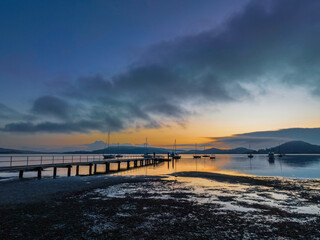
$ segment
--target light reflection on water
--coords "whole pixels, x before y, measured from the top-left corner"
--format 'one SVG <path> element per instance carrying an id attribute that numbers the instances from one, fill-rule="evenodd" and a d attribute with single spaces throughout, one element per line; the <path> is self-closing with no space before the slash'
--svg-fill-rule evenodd
<path id="1" fill-rule="evenodd" d="M 166 162 L 154 167 L 150 167 L 132 170 L 132 171 L 116 173 L 119 175 L 152 175 L 171 174 L 175 172 L 188 171 L 199 171 L 216 172 L 235 175 L 245 174 L 263 176 L 275 176 L 295 178 L 320 178 L 320 155 L 287 155 L 282 158 L 275 157 L 274 163 L 269 161 L 266 155 L 255 155 L 253 159 L 249 159 L 247 155 L 241 154 L 237 155 L 216 155 L 216 159 L 203 158 L 199 159 L 193 159 L 192 155 L 182 155 L 181 159 L 170 162 Z"/>
<path id="2" fill-rule="evenodd" d="M 118 175 L 154 175 L 171 174 L 175 172 L 188 171 L 199 171 L 216 172 L 228 174 L 246 174 L 262 176 L 276 176 L 296 178 L 320 178 L 320 155 L 287 155 L 281 159 L 276 157 L 274 162 L 268 161 L 267 155 L 255 155 L 253 159 L 249 159 L 246 155 L 241 154 L 237 155 L 216 155 L 216 159 L 203 158 L 194 160 L 192 155 L 182 155 L 181 159 L 169 162 L 164 162 L 155 166 L 151 166 L 139 168 L 133 168 L 129 170 L 116 173 L 113 174 Z M 17 178 L 18 172 L 0 172 L 0 177 L 12 177 Z M 80 166 L 80 175 L 88 175 L 89 170 L 89 166 Z M 49 168 L 43 171 L 43 176 L 52 177 L 53 168 Z M 58 176 L 67 176 L 67 169 L 63 168 L 58 168 Z M 36 177 L 36 172 L 25 172 L 23 177 Z M 97 170 L 102 173 L 105 169 L 105 165 L 98 165 Z M 110 164 L 110 170 L 117 170 L 117 164 Z M 126 163 L 122 163 L 120 168 L 126 169 Z M 72 169 L 72 175 L 75 175 L 76 170 L 74 166 Z"/>

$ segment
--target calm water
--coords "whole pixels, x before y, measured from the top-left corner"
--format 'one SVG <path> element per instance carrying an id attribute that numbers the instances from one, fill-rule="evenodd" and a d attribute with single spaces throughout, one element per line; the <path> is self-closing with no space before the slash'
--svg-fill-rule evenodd
<path id="1" fill-rule="evenodd" d="M 163 163 L 155 168 L 151 167 L 138 169 L 128 172 L 118 173 L 120 174 L 129 175 L 131 174 L 136 175 L 141 174 L 152 175 L 165 174 L 183 171 L 204 171 L 217 172 L 231 174 L 248 174 L 262 176 L 275 176 L 295 178 L 320 178 L 320 155 L 288 155 L 282 158 L 275 158 L 274 162 L 269 162 L 267 155 L 255 155 L 253 159 L 249 159 L 246 155 L 241 154 L 237 155 L 215 155 L 216 159 L 203 158 L 194 160 L 192 155 L 182 155 L 182 158 L 173 162 Z"/>
<path id="2" fill-rule="evenodd" d="M 132 169 L 114 174 L 119 175 L 155 175 L 168 174 L 183 171 L 204 171 L 237 174 L 249 174 L 261 176 L 278 176 L 294 178 L 320 178 L 320 155 L 288 155 L 280 159 L 276 157 L 274 162 L 269 162 L 266 155 L 255 155 L 253 159 L 249 159 L 246 155 L 216 155 L 216 159 L 203 158 L 201 159 L 193 159 L 193 155 L 182 155 L 181 159 L 170 162 L 165 162 L 158 165 Z M 19 172 L 0 172 L 0 177 L 17 178 Z M 80 166 L 80 174 L 84 175 L 88 174 L 89 168 L 85 166 Z M 52 169 L 49 168 L 43 171 L 43 176 L 52 177 Z M 58 176 L 67 176 L 67 169 L 58 169 Z M 24 177 L 36 177 L 36 172 L 25 172 Z M 117 164 L 111 164 L 111 170 L 117 170 Z M 102 165 L 98 167 L 98 171 L 103 172 L 105 167 Z M 72 175 L 75 175 L 75 166 L 72 169 Z M 126 163 L 124 163 L 120 166 L 125 169 L 126 167 Z"/>

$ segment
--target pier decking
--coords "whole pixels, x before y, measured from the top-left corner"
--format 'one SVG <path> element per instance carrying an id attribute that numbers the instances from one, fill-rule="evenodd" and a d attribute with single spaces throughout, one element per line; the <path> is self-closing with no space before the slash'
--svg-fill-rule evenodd
<path id="1" fill-rule="evenodd" d="M 19 178 L 23 178 L 24 171 L 37 171 L 37 178 L 41 179 L 43 170 L 49 168 L 53 168 L 53 177 L 55 178 L 57 175 L 57 168 L 67 168 L 67 176 L 71 176 L 71 171 L 72 167 L 76 167 L 76 176 L 78 176 L 80 171 L 80 166 L 89 166 L 89 170 L 88 174 L 91 175 L 93 174 L 115 172 L 110 170 L 110 164 L 117 164 L 117 170 L 115 171 L 127 170 L 131 168 L 135 168 L 144 166 L 155 165 L 161 162 L 170 160 L 171 159 L 166 159 L 162 156 L 156 155 L 154 154 L 152 158 L 145 158 L 134 156 L 129 156 L 122 158 L 109 159 L 105 160 L 103 159 L 103 155 L 54 155 L 48 156 L 29 155 L 21 156 L 17 155 L 11 156 L 0 156 L 0 172 L 6 172 L 19 171 Z M 97 172 L 97 165 L 105 165 L 104 172 Z M 126 163 L 126 168 L 121 168 L 121 163 Z"/>

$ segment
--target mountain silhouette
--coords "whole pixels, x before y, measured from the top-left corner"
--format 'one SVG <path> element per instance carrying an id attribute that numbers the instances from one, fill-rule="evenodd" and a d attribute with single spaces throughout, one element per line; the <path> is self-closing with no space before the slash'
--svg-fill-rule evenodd
<path id="1" fill-rule="evenodd" d="M 232 149 L 225 149 L 211 148 L 203 150 L 198 150 L 196 154 L 245 154 L 249 153 L 258 154 L 265 154 L 271 151 L 276 153 L 297 154 L 320 154 L 320 146 L 311 144 L 303 141 L 291 141 L 278 146 L 271 148 L 258 150 L 258 151 L 241 147 Z M 24 150 L 8 149 L 4 148 L 0 148 L 0 154 L 41 154 L 39 153 L 52 154 L 60 153 L 67 154 L 102 154 L 106 153 L 115 154 L 144 154 L 146 151 L 145 147 L 127 146 L 121 146 L 119 147 L 115 146 L 111 146 L 108 151 L 107 148 L 91 151 L 80 151 L 58 152 L 39 152 Z M 148 153 L 165 154 L 172 151 L 172 149 L 159 148 L 153 147 L 148 147 Z M 194 150 L 182 151 L 180 149 L 179 153 L 184 154 L 194 154 Z"/>
<path id="2" fill-rule="evenodd" d="M 273 152 L 278 153 L 298 154 L 304 153 L 302 154 L 320 154 L 320 146 L 311 144 L 303 141 L 291 141 L 286 143 L 279 145 L 281 146 L 271 148 L 270 150 Z"/>

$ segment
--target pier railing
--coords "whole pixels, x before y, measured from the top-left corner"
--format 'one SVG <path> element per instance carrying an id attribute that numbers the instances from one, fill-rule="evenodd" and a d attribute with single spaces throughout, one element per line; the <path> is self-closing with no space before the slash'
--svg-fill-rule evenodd
<path id="1" fill-rule="evenodd" d="M 0 168 L 31 166 L 36 165 L 54 164 L 73 163 L 79 163 L 90 162 L 103 161 L 104 159 L 103 155 L 99 154 L 94 155 L 90 154 L 64 155 L 60 154 L 48 155 L 44 154 L 20 155 L 0 155 Z M 123 155 L 121 158 L 108 159 L 110 160 L 133 159 L 140 159 L 142 155 L 134 154 Z"/>

